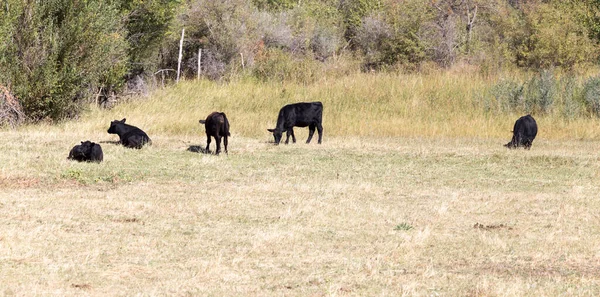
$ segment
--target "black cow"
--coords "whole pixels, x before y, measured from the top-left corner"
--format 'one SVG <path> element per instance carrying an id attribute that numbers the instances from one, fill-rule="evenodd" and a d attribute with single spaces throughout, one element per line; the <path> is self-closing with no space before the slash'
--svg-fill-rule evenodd
<path id="1" fill-rule="evenodd" d="M 219 112 L 213 112 L 207 116 L 206 120 L 199 120 L 199 123 L 205 125 L 205 130 L 207 137 L 207 141 L 206 152 L 209 152 L 209 147 L 211 140 L 211 136 L 215 138 L 216 144 L 216 154 L 218 155 L 221 150 L 221 138 L 223 138 L 224 145 L 225 151 L 227 154 L 228 138 L 230 136 L 229 127 L 229 123 L 225 113 Z"/>
<path id="2" fill-rule="evenodd" d="M 79 145 L 75 145 L 71 150 L 69 154 L 68 159 L 75 160 L 81 162 L 96 162 L 98 163 L 103 161 L 103 154 L 102 149 L 100 145 L 96 143 L 88 141 L 84 141 Z"/>
<path id="3" fill-rule="evenodd" d="M 309 127 L 309 135 L 306 143 L 310 143 L 316 128 L 318 132 L 318 143 L 321 144 L 322 140 L 323 127 L 322 126 L 322 118 L 323 106 L 321 102 L 313 102 L 307 103 L 304 102 L 300 103 L 290 104 L 281 108 L 278 117 L 275 129 L 267 129 L 268 131 L 273 133 L 275 144 L 279 144 L 281 140 L 283 131 L 286 131 L 287 137 L 285 143 L 288 145 L 290 134 L 294 143 L 297 142 L 293 131 L 293 127 Z"/>
<path id="4" fill-rule="evenodd" d="M 143 145 L 147 144 L 151 144 L 151 140 L 145 132 L 140 129 L 136 127 L 131 125 L 125 124 L 126 119 L 125 118 L 120 121 L 116 120 L 112 121 L 109 128 L 107 132 L 110 134 L 116 134 L 119 136 L 121 144 L 126 147 L 131 148 L 141 149 Z"/>
<path id="5" fill-rule="evenodd" d="M 520 147 L 522 146 L 526 149 L 530 149 L 533 141 L 537 134 L 537 123 L 531 115 L 527 115 L 521 117 L 515 122 L 513 130 L 513 136 L 511 141 L 503 146 L 510 149 Z"/>

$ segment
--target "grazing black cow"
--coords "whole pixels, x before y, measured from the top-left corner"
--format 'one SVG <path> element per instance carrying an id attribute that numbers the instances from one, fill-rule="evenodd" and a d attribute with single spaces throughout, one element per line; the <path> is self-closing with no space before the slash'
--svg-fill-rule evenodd
<path id="1" fill-rule="evenodd" d="M 79 145 L 74 146 L 71 150 L 69 154 L 68 159 L 75 160 L 81 162 L 96 162 L 98 163 L 103 161 L 103 154 L 102 149 L 100 145 L 96 143 L 88 141 L 84 141 Z"/>
<path id="2" fill-rule="evenodd" d="M 312 102 L 308 103 L 302 102 L 303 103 L 298 103 L 286 105 L 280 109 L 275 129 L 267 129 L 268 131 L 273 133 L 275 144 L 278 145 L 281 140 L 283 131 L 286 131 L 286 139 L 285 144 L 289 144 L 289 137 L 291 136 L 294 143 L 296 142 L 293 127 L 309 127 L 309 135 L 306 143 L 310 143 L 316 128 L 318 132 L 318 143 L 321 144 L 322 140 L 323 127 L 322 126 L 322 118 L 323 106 L 321 102 Z"/>
<path id="3" fill-rule="evenodd" d="M 513 136 L 511 141 L 503 146 L 510 149 L 520 147 L 522 146 L 526 149 L 530 149 L 533 141 L 536 137 L 538 128 L 535 120 L 531 115 L 527 115 L 519 118 L 515 123 L 513 130 Z"/>
<path id="4" fill-rule="evenodd" d="M 145 132 L 140 129 L 136 127 L 131 125 L 125 124 L 126 119 L 125 118 L 120 121 L 116 120 L 112 121 L 109 128 L 107 132 L 110 134 L 116 134 L 119 136 L 121 144 L 126 147 L 131 148 L 141 149 L 143 145 L 147 144 L 151 144 L 151 140 Z"/>
<path id="5" fill-rule="evenodd" d="M 211 140 L 211 136 L 215 138 L 216 144 L 216 155 L 220 154 L 221 148 L 221 138 L 223 138 L 225 152 L 228 153 L 227 149 L 228 143 L 228 137 L 230 136 L 229 127 L 229 123 L 225 113 L 219 112 L 213 112 L 207 116 L 206 120 L 199 120 L 200 124 L 204 124 L 207 137 L 207 141 L 206 152 L 209 152 L 209 147 Z"/>

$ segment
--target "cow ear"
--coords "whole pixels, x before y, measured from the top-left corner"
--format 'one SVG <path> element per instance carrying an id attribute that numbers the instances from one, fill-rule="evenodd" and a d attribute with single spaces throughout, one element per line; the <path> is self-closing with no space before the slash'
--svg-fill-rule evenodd
<path id="1" fill-rule="evenodd" d="M 275 133 L 275 129 L 267 129 L 268 131 L 273 133 L 274 131 Z"/>
<path id="2" fill-rule="evenodd" d="M 126 119 L 127 118 L 124 118 L 119 122 L 124 123 L 125 123 Z"/>

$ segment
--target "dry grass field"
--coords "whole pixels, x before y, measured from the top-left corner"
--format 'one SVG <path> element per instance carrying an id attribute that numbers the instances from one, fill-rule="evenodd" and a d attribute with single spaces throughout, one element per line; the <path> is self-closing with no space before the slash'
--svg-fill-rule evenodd
<path id="1" fill-rule="evenodd" d="M 0 132 L 0 296 L 76 295 L 109 296 L 479 296 L 600 296 L 600 127 L 597 120 L 564 121 L 552 115 L 536 117 L 541 130 L 530 151 L 505 149 L 516 115 L 480 115 L 468 102 L 450 94 L 456 89 L 474 93 L 481 82 L 450 81 L 447 88 L 418 89 L 418 78 L 388 78 L 378 88 L 375 79 L 364 78 L 361 87 L 338 92 L 350 83 L 343 80 L 313 87 L 188 82 L 123 104 L 109 110 L 92 109 L 79 119 L 51 126 L 43 124 Z M 309 100 L 316 97 L 324 103 L 324 144 L 305 144 L 307 129 L 296 129 L 299 144 L 273 146 L 267 130 L 275 124 L 277 109 L 284 103 Z M 205 137 L 197 121 L 213 110 L 225 111 L 231 119 L 230 154 L 217 156 L 187 151 L 190 146 L 205 145 Z M 154 145 L 133 151 L 110 143 L 118 138 L 106 133 L 110 120 L 123 118 L 147 131 Z M 70 147 L 85 139 L 102 143 L 105 159 L 100 165 L 66 161 Z M 440 104 L 424 104 L 433 98 Z"/>

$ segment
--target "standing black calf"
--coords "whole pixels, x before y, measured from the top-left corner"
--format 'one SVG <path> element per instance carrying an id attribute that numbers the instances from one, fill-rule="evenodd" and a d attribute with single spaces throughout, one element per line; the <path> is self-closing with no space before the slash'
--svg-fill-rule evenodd
<path id="1" fill-rule="evenodd" d="M 81 162 L 85 161 L 86 162 L 98 162 L 98 163 L 103 161 L 103 154 L 102 149 L 100 145 L 96 143 L 88 141 L 84 141 L 79 145 L 74 146 L 71 150 L 69 154 L 68 159 L 75 160 Z"/>
<path id="2" fill-rule="evenodd" d="M 504 145 L 506 147 L 510 149 L 520 147 L 522 146 L 526 149 L 530 149 L 533 141 L 536 137 L 538 128 L 535 119 L 530 115 L 525 115 L 527 116 L 520 117 L 515 123 L 513 130 L 513 136 L 510 142 Z"/>
<path id="3" fill-rule="evenodd" d="M 116 120 L 112 121 L 109 128 L 107 132 L 110 134 L 117 134 L 120 138 L 120 142 L 124 147 L 132 148 L 141 149 L 143 145 L 147 144 L 151 144 L 151 140 L 145 132 L 140 129 L 136 127 L 131 125 L 125 124 L 126 119 L 125 118 L 120 121 Z"/>
<path id="4" fill-rule="evenodd" d="M 297 142 L 294 134 L 293 127 L 309 127 L 309 135 L 306 143 L 310 143 L 316 129 L 318 132 L 318 143 L 321 144 L 323 131 L 322 120 L 323 106 L 321 102 L 301 102 L 303 103 L 298 103 L 286 105 L 280 109 L 275 129 L 267 129 L 268 131 L 273 133 L 275 144 L 278 145 L 281 141 L 283 132 L 286 131 L 286 139 L 285 144 L 288 144 L 291 135 L 293 143 Z"/>
<path id="5" fill-rule="evenodd" d="M 219 112 L 213 112 L 207 116 L 206 120 L 199 120 L 199 123 L 205 125 L 205 130 L 207 137 L 207 141 L 206 152 L 209 152 L 209 147 L 211 140 L 211 136 L 215 138 L 216 144 L 216 152 L 217 156 L 221 150 L 220 142 L 221 144 L 221 138 L 223 137 L 225 152 L 228 153 L 227 149 L 228 143 L 228 137 L 230 136 L 229 127 L 229 123 L 225 113 Z"/>

